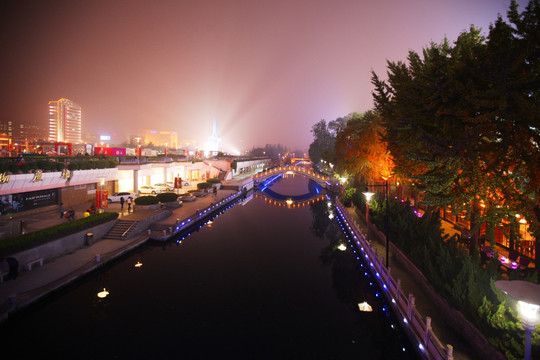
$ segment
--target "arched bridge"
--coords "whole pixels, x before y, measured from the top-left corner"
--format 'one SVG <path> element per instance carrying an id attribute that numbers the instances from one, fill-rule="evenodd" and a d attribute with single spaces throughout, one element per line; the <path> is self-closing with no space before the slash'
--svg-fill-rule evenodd
<path id="1" fill-rule="evenodd" d="M 329 180 L 329 177 L 319 174 L 315 173 L 313 170 L 298 166 L 278 166 L 265 171 L 259 172 L 252 177 L 255 182 L 260 182 L 265 180 L 273 176 L 281 174 L 297 174 L 302 175 L 319 183 L 324 187 Z"/>
<path id="2" fill-rule="evenodd" d="M 321 201 L 327 199 L 326 195 L 318 194 L 309 194 L 309 196 L 285 196 L 271 192 L 266 191 L 264 192 L 259 192 L 254 195 L 256 198 L 260 198 L 264 200 L 268 204 L 276 206 L 282 206 L 290 208 L 297 208 L 312 204 L 316 202 Z"/>

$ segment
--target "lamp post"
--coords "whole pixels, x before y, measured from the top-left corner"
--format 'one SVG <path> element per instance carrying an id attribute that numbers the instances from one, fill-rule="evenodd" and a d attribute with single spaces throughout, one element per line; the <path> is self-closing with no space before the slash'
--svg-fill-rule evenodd
<path id="1" fill-rule="evenodd" d="M 344 185 L 347 180 L 347 178 L 345 177 L 340 177 L 340 179 L 342 187 L 342 198 L 344 195 Z"/>
<path id="2" fill-rule="evenodd" d="M 99 200 L 100 206 L 100 214 L 104 213 L 103 212 L 103 187 L 105 182 L 105 178 L 104 177 L 100 177 L 102 178 L 99 178 L 100 182 L 100 202 Z"/>
<path id="3" fill-rule="evenodd" d="M 368 192 L 363 192 L 363 194 L 366 198 L 366 223 L 368 227 L 368 233 L 369 231 L 369 203 L 371 198 L 374 194 L 374 193 L 367 191 Z"/>
<path id="4" fill-rule="evenodd" d="M 135 137 L 135 138 L 137 141 L 137 146 L 136 150 L 137 154 L 136 153 L 137 157 L 137 164 L 139 164 L 139 159 L 140 145 L 139 143 L 141 138 L 139 137 Z"/>
<path id="5" fill-rule="evenodd" d="M 375 187 L 385 186 L 386 208 L 384 221 L 385 231 L 386 243 L 385 247 L 386 255 L 386 268 L 390 267 L 389 266 L 389 193 L 388 178 L 383 177 L 385 184 L 377 185 L 370 185 L 368 186 Z M 366 220 L 368 227 L 368 233 L 369 231 L 369 220 L 368 215 L 369 207 L 368 203 L 373 193 L 369 192 L 362 193 L 367 197 L 366 208 Z"/>
<path id="6" fill-rule="evenodd" d="M 518 302 L 519 311 L 522 323 L 525 330 L 525 360 L 531 360 L 531 337 L 538 320 L 537 312 L 540 305 L 540 285 L 530 282 L 519 280 L 507 281 L 509 280 L 500 280 L 495 282 L 495 286 L 502 291 Z"/>

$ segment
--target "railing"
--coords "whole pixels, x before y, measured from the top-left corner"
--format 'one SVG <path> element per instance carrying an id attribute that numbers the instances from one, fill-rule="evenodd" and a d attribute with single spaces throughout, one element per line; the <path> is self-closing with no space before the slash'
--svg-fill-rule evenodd
<path id="1" fill-rule="evenodd" d="M 214 204 L 212 204 L 206 208 L 201 210 L 197 209 L 194 215 L 187 218 L 183 220 L 177 219 L 176 223 L 168 227 L 168 229 L 162 229 L 162 235 L 158 235 L 152 236 L 152 231 L 148 228 L 148 234 L 152 239 L 157 240 L 165 241 L 192 225 L 196 223 L 200 220 L 208 216 L 213 213 L 217 210 L 229 204 L 244 194 L 241 190 L 233 194 L 232 194 L 218 202 Z"/>
<path id="2" fill-rule="evenodd" d="M 345 212 L 342 204 L 336 199 L 336 208 L 353 238 L 352 240 L 356 248 L 357 258 L 362 255 L 364 260 L 369 266 L 370 270 L 377 280 L 386 298 L 392 305 L 400 321 L 412 340 L 417 342 L 419 353 L 427 359 L 453 360 L 453 347 L 450 345 L 444 346 L 432 331 L 430 317 L 423 318 L 419 312 L 415 309 L 415 297 L 410 293 L 407 297 L 401 288 L 401 283 L 399 279 L 395 280 L 391 275 L 391 266 L 387 269 L 384 265 L 384 260 L 382 256 L 378 256 L 377 251 L 359 230 L 357 225 L 350 219 L 349 215 Z"/>
<path id="3" fill-rule="evenodd" d="M 319 181 L 328 181 L 329 179 L 328 177 L 317 173 L 312 170 L 306 170 L 305 168 L 298 166 L 278 166 L 265 171 L 263 171 L 258 173 L 253 176 L 254 179 L 263 179 L 272 175 L 281 173 L 292 172 L 299 174 L 302 174 L 309 177 Z"/>
<path id="4" fill-rule="evenodd" d="M 127 235 L 131 230 L 134 226 L 138 224 L 138 222 L 134 222 L 122 233 L 121 238 L 122 240 L 126 240 L 125 239 Z"/>

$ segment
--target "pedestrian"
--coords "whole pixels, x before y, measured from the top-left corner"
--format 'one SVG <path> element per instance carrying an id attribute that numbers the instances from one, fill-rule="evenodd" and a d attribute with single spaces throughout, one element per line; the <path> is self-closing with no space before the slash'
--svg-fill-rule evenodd
<path id="1" fill-rule="evenodd" d="M 123 211 L 124 202 L 125 202 L 124 198 L 122 196 L 120 199 L 121 211 Z"/>
<path id="2" fill-rule="evenodd" d="M 7 260 L 8 268 L 9 268 L 9 272 L 7 276 L 7 279 L 16 279 L 18 275 L 19 262 L 14 258 L 13 257 L 9 257 L 5 260 Z M 5 258 L 2 258 L 2 262 L 3 262 Z"/>
<path id="3" fill-rule="evenodd" d="M 66 215 L 66 216 L 68 219 L 69 220 L 74 220 L 75 214 L 75 213 L 72 207 L 71 206 Z"/>
<path id="4" fill-rule="evenodd" d="M 216 198 L 217 198 L 217 190 L 218 192 L 217 187 L 213 187 L 213 197 Z"/>
<path id="5" fill-rule="evenodd" d="M 0 257 L 0 272 L 1 274 L 5 273 L 6 275 L 9 274 L 9 265 L 5 258 L 6 257 L 2 257 L 1 259 Z M 6 278 L 7 280 L 7 275 Z"/>
<path id="6" fill-rule="evenodd" d="M 132 200 L 132 198 L 130 195 L 127 200 L 128 210 L 128 214 L 131 210 Z"/>
<path id="7" fill-rule="evenodd" d="M 59 207 L 60 219 L 62 219 L 64 217 L 65 209 L 63 205 L 63 203 L 60 203 Z"/>

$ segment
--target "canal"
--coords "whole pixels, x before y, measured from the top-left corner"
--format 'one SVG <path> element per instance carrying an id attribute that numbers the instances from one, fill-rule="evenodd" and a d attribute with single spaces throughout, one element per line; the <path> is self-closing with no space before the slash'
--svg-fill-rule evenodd
<path id="1" fill-rule="evenodd" d="M 351 249 L 341 247 L 347 243 L 325 193 L 300 175 L 278 180 L 270 186 L 272 198 L 263 193 L 256 193 L 230 207 L 214 218 L 167 243 L 148 243 L 97 272 L 12 317 L 1 329 L 3 358 L 26 358 L 38 354 L 62 359 L 417 359 L 416 354 L 364 265 L 358 262 Z M 373 312 L 359 311 L 358 303 L 368 302 Z M 316 198 L 308 200 L 304 195 L 311 190 Z M 284 201 L 295 197 L 301 200 L 292 203 Z"/>

